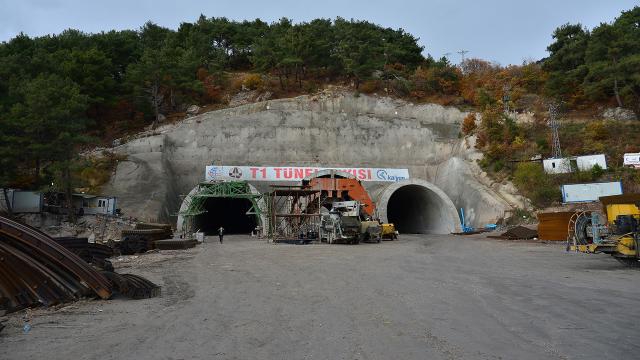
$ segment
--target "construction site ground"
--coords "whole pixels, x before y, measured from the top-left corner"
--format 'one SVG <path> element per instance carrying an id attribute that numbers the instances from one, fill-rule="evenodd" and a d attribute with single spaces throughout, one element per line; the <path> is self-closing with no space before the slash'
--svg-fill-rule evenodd
<path id="1" fill-rule="evenodd" d="M 184 251 L 164 251 L 114 259 L 117 272 L 140 274 L 163 286 L 161 297 L 143 300 L 112 299 L 107 301 L 85 300 L 52 309 L 33 310 L 32 329 L 25 335 L 22 329 L 24 312 L 8 315 L 7 327 L 0 334 L 0 359 L 411 359 L 633 359 L 640 354 L 638 311 L 640 295 L 640 271 L 623 267 L 611 257 L 566 253 L 563 244 L 487 239 L 482 234 L 469 236 L 403 235 L 399 241 L 356 245 L 274 245 L 245 236 L 226 236 L 223 245 L 211 236 L 203 245 Z"/>

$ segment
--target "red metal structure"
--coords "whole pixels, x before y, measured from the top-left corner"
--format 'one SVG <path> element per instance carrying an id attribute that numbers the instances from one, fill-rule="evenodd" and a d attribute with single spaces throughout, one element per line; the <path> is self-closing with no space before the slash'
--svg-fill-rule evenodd
<path id="1" fill-rule="evenodd" d="M 319 177 L 310 179 L 309 183 L 309 187 L 314 190 L 318 190 L 322 192 L 322 199 L 344 200 L 342 201 L 351 200 L 358 201 L 362 203 L 366 214 L 373 217 L 376 209 L 375 205 L 360 181 L 356 179 L 342 178 L 322 178 Z"/>

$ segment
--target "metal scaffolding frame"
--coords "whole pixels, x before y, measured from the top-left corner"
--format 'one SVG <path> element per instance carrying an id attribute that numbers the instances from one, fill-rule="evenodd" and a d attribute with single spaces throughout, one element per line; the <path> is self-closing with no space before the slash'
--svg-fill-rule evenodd
<path id="1" fill-rule="evenodd" d="M 206 213 L 205 204 L 208 199 L 213 198 L 225 198 L 246 199 L 251 202 L 251 208 L 247 211 L 246 215 L 256 215 L 257 223 L 261 224 L 261 216 L 265 210 L 260 208 L 258 201 L 262 200 L 264 195 L 257 193 L 252 193 L 247 181 L 218 181 L 216 182 L 204 182 L 199 184 L 196 192 L 187 199 L 188 203 L 186 209 L 178 214 L 183 216 L 185 220 L 183 223 L 183 229 L 185 233 L 190 233 L 194 231 L 193 226 L 193 221 L 196 216 Z"/>
<path id="2" fill-rule="evenodd" d="M 301 233 L 305 236 L 310 232 L 318 231 L 320 223 L 321 191 L 301 186 L 272 186 L 273 190 L 268 195 L 268 211 L 269 225 L 268 236 L 273 241 L 294 240 L 299 239 Z"/>

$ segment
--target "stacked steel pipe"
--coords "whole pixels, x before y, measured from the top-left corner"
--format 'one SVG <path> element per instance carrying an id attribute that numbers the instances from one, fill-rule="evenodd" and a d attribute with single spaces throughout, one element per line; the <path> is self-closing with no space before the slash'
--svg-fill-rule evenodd
<path id="1" fill-rule="evenodd" d="M 112 283 L 82 259 L 47 235 L 33 228 L 0 216 L 0 307 L 10 311 L 41 304 L 47 306 L 77 299 L 84 296 L 97 296 L 103 299 L 109 299 L 112 294 Z"/>

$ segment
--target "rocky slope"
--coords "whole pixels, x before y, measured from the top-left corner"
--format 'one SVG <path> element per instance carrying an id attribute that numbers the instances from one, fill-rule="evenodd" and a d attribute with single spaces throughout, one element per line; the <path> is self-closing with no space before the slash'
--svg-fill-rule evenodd
<path id="1" fill-rule="evenodd" d="M 526 207 L 525 199 L 519 196 L 511 184 L 495 184 L 483 173 L 475 162 L 481 155 L 473 148 L 474 138 L 461 138 L 459 134 L 460 123 L 466 114 L 456 109 L 432 104 L 418 105 L 385 97 L 358 95 L 348 92 L 327 90 L 316 95 L 260 102 L 206 113 L 141 134 L 136 138 L 110 150 L 127 157 L 127 161 L 121 161 L 105 192 L 119 197 L 119 204 L 125 214 L 144 220 L 174 220 L 183 197 L 204 178 L 205 166 L 210 164 L 275 166 L 388 167 L 408 168 L 412 177 L 432 182 L 446 193 L 458 208 L 464 208 L 470 224 L 481 225 L 506 217 L 514 207 Z"/>

